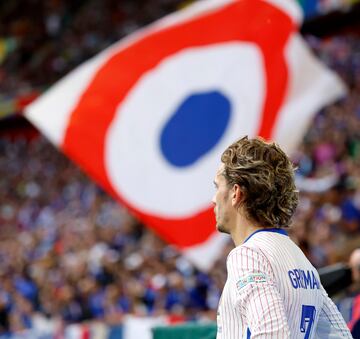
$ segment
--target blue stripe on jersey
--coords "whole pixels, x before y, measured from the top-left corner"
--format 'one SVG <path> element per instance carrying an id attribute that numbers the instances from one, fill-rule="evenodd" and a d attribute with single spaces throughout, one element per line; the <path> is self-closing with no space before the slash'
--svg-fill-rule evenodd
<path id="1" fill-rule="evenodd" d="M 247 331 L 247 339 L 251 339 L 251 332 L 248 326 Z"/>
<path id="2" fill-rule="evenodd" d="M 287 236 L 288 235 L 286 231 L 282 229 L 278 228 L 262 228 L 264 229 L 260 229 L 254 232 L 245 239 L 244 243 L 248 241 L 251 237 L 257 233 L 262 232 L 269 232 L 282 234 Z"/>

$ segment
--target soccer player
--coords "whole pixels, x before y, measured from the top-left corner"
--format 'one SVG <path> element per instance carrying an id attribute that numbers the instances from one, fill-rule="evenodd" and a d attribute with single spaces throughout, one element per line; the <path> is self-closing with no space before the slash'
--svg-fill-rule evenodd
<path id="1" fill-rule="evenodd" d="M 261 138 L 251 139 L 244 137 L 231 145 L 222 154 L 221 163 L 215 178 L 216 192 L 213 199 L 217 227 L 218 231 L 230 234 L 236 247 L 229 253 L 227 260 L 228 277 L 219 304 L 217 318 L 218 330 L 216 339 L 261 338 L 322 338 L 352 338 L 350 333 L 342 317 L 322 286 L 317 272 L 300 249 L 288 236 L 285 230 L 289 225 L 298 202 L 298 193 L 295 186 L 293 165 L 284 152 L 275 143 L 266 143 Z"/>

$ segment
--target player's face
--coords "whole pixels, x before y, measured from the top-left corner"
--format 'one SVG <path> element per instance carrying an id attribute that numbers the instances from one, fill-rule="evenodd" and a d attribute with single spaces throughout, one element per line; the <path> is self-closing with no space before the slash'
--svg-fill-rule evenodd
<path id="1" fill-rule="evenodd" d="M 216 227 L 219 232 L 230 233 L 231 228 L 232 216 L 233 209 L 231 203 L 231 190 L 228 186 L 225 178 L 223 175 L 224 165 L 222 164 L 219 168 L 215 177 L 214 182 L 215 187 L 216 191 L 213 197 L 212 201 L 214 205 L 214 210 L 216 221 Z"/>

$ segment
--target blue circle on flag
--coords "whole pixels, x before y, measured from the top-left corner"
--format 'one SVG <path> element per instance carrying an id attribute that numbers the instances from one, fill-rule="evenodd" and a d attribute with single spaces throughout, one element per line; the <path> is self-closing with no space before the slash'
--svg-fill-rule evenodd
<path id="1" fill-rule="evenodd" d="M 160 135 L 160 146 L 162 154 L 168 162 L 177 167 L 183 167 L 190 166 L 214 147 L 222 137 L 228 125 L 231 114 L 231 104 L 228 98 L 220 92 L 215 90 L 191 95 L 186 98 L 182 102 L 164 125 Z"/>

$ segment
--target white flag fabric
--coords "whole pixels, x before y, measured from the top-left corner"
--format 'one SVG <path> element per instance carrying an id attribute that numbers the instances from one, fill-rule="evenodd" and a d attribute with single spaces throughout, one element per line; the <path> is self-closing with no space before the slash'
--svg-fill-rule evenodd
<path id="1" fill-rule="evenodd" d="M 312 54 L 297 31 L 302 19 L 301 11 L 293 0 L 204 0 L 172 14 L 133 34 L 78 67 L 55 85 L 26 109 L 25 116 L 36 126 L 58 147 L 83 168 L 90 176 L 164 239 L 178 248 L 201 269 L 209 269 L 221 251 L 226 237 L 216 233 L 211 199 L 214 192 L 212 182 L 223 150 L 242 135 L 259 136 L 277 141 L 290 153 L 295 148 L 316 111 L 344 93 L 344 87 L 334 73 L 326 68 Z"/>

